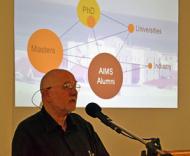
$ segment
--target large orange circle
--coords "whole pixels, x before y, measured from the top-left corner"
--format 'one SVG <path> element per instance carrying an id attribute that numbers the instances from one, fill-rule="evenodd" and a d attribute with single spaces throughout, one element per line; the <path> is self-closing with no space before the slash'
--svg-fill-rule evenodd
<path id="1" fill-rule="evenodd" d="M 34 68 L 43 73 L 45 73 L 50 70 L 56 68 L 58 68 L 61 63 L 63 59 L 63 48 L 60 40 L 56 34 L 52 31 L 47 29 L 42 29 L 35 31 L 31 36 L 28 42 L 28 46 L 27 48 L 28 52 L 28 56 L 30 61 Z"/>
<path id="2" fill-rule="evenodd" d="M 88 78 L 90 86 L 94 93 L 101 98 L 105 99 L 109 99 L 115 96 L 120 90 L 123 80 L 123 74 L 120 63 L 119 62 L 114 56 L 108 53 L 101 53 L 94 57 L 90 64 L 88 72 Z"/>

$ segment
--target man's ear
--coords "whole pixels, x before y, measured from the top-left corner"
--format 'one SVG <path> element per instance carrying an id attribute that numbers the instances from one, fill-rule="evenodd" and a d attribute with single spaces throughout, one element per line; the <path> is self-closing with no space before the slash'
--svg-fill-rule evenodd
<path id="1" fill-rule="evenodd" d="M 42 91 L 42 95 L 43 99 L 49 102 L 50 98 L 50 96 L 49 89 L 45 89 Z"/>

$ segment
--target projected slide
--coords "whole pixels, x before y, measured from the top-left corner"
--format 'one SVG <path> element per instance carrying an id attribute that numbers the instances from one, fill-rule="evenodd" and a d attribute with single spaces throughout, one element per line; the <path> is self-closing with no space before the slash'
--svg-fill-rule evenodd
<path id="1" fill-rule="evenodd" d="M 122 108 L 177 108 L 178 72 L 178 0 L 161 0 L 157 1 L 147 0 L 142 0 L 139 5 L 139 0 L 112 0 L 110 1 L 94 0 L 15 0 L 15 85 L 15 106 L 21 106 L 32 107 L 39 106 L 41 102 L 40 92 L 38 92 L 41 79 L 45 73 L 52 69 L 57 68 L 66 69 L 72 72 L 81 86 L 78 96 L 77 107 L 84 107 L 90 102 L 95 102 L 103 107 Z"/>

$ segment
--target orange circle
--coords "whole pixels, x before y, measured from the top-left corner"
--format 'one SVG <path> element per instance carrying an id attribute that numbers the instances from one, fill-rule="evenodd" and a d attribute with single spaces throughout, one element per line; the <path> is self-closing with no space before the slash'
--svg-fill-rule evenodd
<path id="1" fill-rule="evenodd" d="M 148 63 L 147 67 L 150 69 L 152 69 L 153 66 L 152 63 Z"/>
<path id="2" fill-rule="evenodd" d="M 36 31 L 31 35 L 31 36 L 28 42 L 28 48 L 27 46 L 28 56 L 30 61 L 34 68 L 43 73 L 45 73 L 50 70 L 56 68 L 58 68 L 62 61 L 63 57 L 63 48 L 60 40 L 56 34 L 50 30 L 46 29 L 41 29 Z"/>
<path id="3" fill-rule="evenodd" d="M 87 25 L 92 28 L 95 26 L 96 22 L 94 17 L 92 16 L 88 16 L 87 21 Z"/>
<path id="4" fill-rule="evenodd" d="M 88 78 L 90 86 L 94 93 L 101 98 L 106 99 L 108 99 L 114 97 L 119 91 L 121 87 L 123 80 L 123 74 L 120 63 L 119 62 L 114 56 L 108 53 L 101 53 L 94 57 L 91 63 L 90 64 L 88 72 Z"/>
<path id="5" fill-rule="evenodd" d="M 131 34 L 132 33 L 135 31 L 135 27 L 134 24 L 129 24 L 128 26 L 128 30 Z"/>

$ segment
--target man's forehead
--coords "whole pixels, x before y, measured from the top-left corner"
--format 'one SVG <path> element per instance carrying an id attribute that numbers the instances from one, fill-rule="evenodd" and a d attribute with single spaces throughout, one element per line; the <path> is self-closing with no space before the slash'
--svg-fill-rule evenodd
<path id="1" fill-rule="evenodd" d="M 62 74 L 57 74 L 57 76 L 55 75 L 56 76 L 51 79 L 55 79 L 55 80 L 64 82 L 71 81 L 76 81 L 74 75 L 73 75 L 69 73 L 60 73 Z"/>
<path id="2" fill-rule="evenodd" d="M 55 82 L 59 83 L 62 82 L 60 83 L 71 82 L 76 81 L 74 76 L 70 74 L 66 73 L 59 73 L 61 74 L 57 74 L 49 78 L 51 79 L 49 79 L 50 83 L 52 82 L 53 83 L 57 83 Z"/>
<path id="3" fill-rule="evenodd" d="M 54 71 L 56 72 L 49 73 L 43 81 L 43 88 L 46 88 L 53 85 L 57 85 L 63 83 L 61 84 L 69 82 L 74 83 L 76 83 L 76 80 L 73 74 L 67 71 Z"/>

